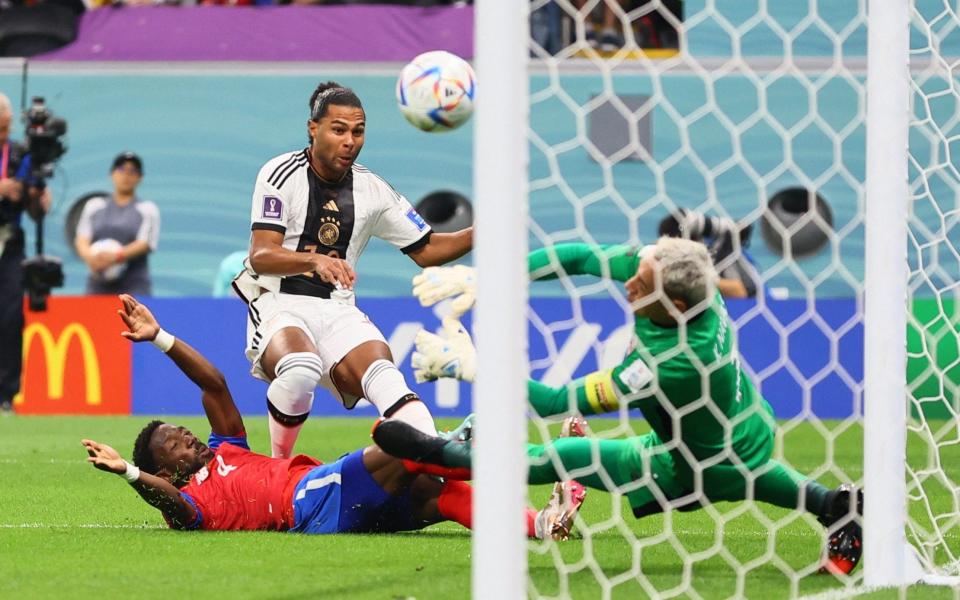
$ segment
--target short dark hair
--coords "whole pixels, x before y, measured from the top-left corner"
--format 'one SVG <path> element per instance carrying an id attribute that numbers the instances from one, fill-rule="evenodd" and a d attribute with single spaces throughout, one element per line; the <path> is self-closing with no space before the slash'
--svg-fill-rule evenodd
<path id="1" fill-rule="evenodd" d="M 160 420 L 153 420 L 146 425 L 140 432 L 135 441 L 133 453 L 134 464 L 143 471 L 152 475 L 156 475 L 160 470 L 155 458 L 153 451 L 150 446 L 152 436 L 159 426 L 165 423 Z"/>
<path id="2" fill-rule="evenodd" d="M 311 96 L 309 104 L 310 116 L 310 120 L 314 121 L 318 121 L 327 114 L 330 105 L 348 106 L 363 109 L 360 99 L 352 89 L 345 87 L 334 81 L 327 81 L 319 84 Z"/>

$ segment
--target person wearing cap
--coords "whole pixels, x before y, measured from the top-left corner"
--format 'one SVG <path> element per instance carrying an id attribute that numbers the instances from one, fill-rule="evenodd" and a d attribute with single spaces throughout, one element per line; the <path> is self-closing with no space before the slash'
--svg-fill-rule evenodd
<path id="1" fill-rule="evenodd" d="M 112 163 L 111 174 L 114 190 L 110 197 L 94 197 L 85 204 L 76 231 L 75 248 L 90 270 L 86 288 L 88 294 L 126 294 L 152 295 L 152 286 L 148 265 L 148 254 L 156 250 L 159 236 L 160 218 L 157 206 L 152 202 L 140 198 L 135 194 L 144 174 L 142 158 L 131 152 L 125 152 L 118 155 Z"/>

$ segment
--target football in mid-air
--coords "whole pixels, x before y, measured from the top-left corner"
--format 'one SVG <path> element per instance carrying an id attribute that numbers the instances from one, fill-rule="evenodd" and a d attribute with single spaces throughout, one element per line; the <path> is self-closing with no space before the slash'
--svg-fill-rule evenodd
<path id="1" fill-rule="evenodd" d="M 419 55 L 406 65 L 402 70 L 397 83 L 396 94 L 400 110 L 407 120 L 419 129 L 432 132 L 447 131 L 457 128 L 469 119 L 473 111 L 473 104 L 476 88 L 476 79 L 472 68 L 464 59 L 445 51 L 431 51 Z"/>

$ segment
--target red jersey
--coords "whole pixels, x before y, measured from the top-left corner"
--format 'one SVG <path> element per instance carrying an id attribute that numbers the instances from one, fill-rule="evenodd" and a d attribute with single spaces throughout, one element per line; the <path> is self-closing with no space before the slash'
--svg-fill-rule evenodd
<path id="1" fill-rule="evenodd" d="M 219 445 L 212 460 L 190 478 L 189 483 L 180 489 L 182 496 L 196 508 L 199 519 L 189 527 L 210 530 L 287 530 L 294 525 L 292 497 L 294 489 L 308 471 L 323 463 L 307 455 L 298 455 L 288 459 L 271 458 L 232 443 L 224 442 Z"/>

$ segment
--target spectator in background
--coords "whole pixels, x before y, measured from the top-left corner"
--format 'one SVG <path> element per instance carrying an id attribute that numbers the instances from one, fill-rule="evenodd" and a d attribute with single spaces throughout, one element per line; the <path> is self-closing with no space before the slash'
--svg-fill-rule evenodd
<path id="1" fill-rule="evenodd" d="M 25 145 L 9 140 L 13 112 L 9 99 L 0 93 L 0 176 L 0 411 L 10 411 L 14 396 L 19 392 L 22 363 L 22 338 L 24 323 L 24 295 L 22 262 L 25 258 L 24 244 L 25 236 L 21 224 L 23 211 L 36 220 L 49 210 L 50 196 L 48 191 L 29 185 L 30 160 Z"/>
<path id="2" fill-rule="evenodd" d="M 624 36 L 618 28 L 619 17 L 608 2 L 617 2 L 627 11 L 626 0 L 608 0 L 601 3 L 602 16 L 600 36 L 598 36 L 590 15 L 585 15 L 585 40 L 591 48 L 600 50 L 604 52 L 615 52 L 624 45 Z M 588 0 L 575 0 L 574 5 L 577 9 L 582 11 Z"/>
<path id="3" fill-rule="evenodd" d="M 661 220 L 658 229 L 658 236 L 681 237 L 695 241 L 703 242 L 709 249 L 718 274 L 717 288 L 725 298 L 740 298 L 755 297 L 761 277 L 746 252 L 753 225 L 748 225 L 741 229 L 731 218 L 711 217 L 696 211 L 681 208 Z"/>
<path id="4" fill-rule="evenodd" d="M 248 255 L 248 251 L 244 250 L 234 252 L 225 257 L 220 263 L 213 288 L 213 297 L 236 297 L 232 285 L 233 279 L 246 268 L 244 262 Z"/>
<path id="5" fill-rule="evenodd" d="M 143 163 L 139 156 L 131 152 L 123 152 L 114 159 L 111 171 L 114 190 L 110 197 L 91 198 L 85 205 L 78 223 L 75 244 L 77 252 L 91 270 L 86 289 L 88 294 L 128 294 L 151 295 L 152 289 L 148 266 L 148 254 L 157 248 L 160 225 L 159 212 L 155 204 L 136 197 L 136 190 L 143 177 Z"/>

